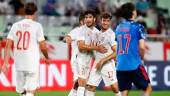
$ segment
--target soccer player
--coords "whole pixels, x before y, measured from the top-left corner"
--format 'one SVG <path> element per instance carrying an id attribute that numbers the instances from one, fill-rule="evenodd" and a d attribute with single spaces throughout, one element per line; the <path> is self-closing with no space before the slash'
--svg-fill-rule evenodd
<path id="1" fill-rule="evenodd" d="M 110 25 L 112 17 L 109 13 L 106 12 L 101 15 L 101 33 L 98 34 L 95 42 L 99 45 L 102 44 L 108 51 L 106 53 L 102 53 L 95 51 L 94 52 L 95 61 L 91 71 L 90 74 L 89 79 L 87 83 L 87 87 L 86 96 L 95 96 L 96 87 L 100 84 L 101 80 L 103 79 L 105 84 L 108 86 L 111 86 L 112 91 L 114 92 L 116 96 L 121 96 L 120 92 L 119 91 L 117 80 L 116 73 L 115 63 L 113 59 L 116 58 L 116 44 L 117 44 L 115 40 L 115 34 L 110 27 Z"/>
<path id="2" fill-rule="evenodd" d="M 70 92 L 68 96 L 75 96 L 77 95 L 78 81 L 77 82 L 78 76 L 78 70 L 77 66 L 78 66 L 76 61 L 76 57 L 79 50 L 78 51 L 77 43 L 77 39 L 79 36 L 79 31 L 80 33 L 79 28 L 84 25 L 84 15 L 82 12 L 79 17 L 79 26 L 70 31 L 70 33 L 64 37 L 64 39 L 66 42 L 67 43 L 70 45 L 71 44 L 72 49 L 71 64 L 73 75 L 73 80 L 74 84 L 73 87 Z"/>
<path id="3" fill-rule="evenodd" d="M 77 53 L 77 58 L 76 58 L 78 66 L 78 82 L 79 86 L 77 90 L 77 96 L 84 96 L 86 81 L 88 77 L 90 69 L 90 65 L 92 56 L 92 51 L 95 50 L 99 51 L 99 52 L 103 53 L 107 52 L 106 48 L 101 45 L 102 46 L 95 46 L 92 44 L 93 40 L 93 36 L 94 38 L 98 32 L 99 34 L 99 30 L 94 27 L 95 21 L 96 19 L 95 12 L 91 10 L 87 10 L 86 12 L 85 10 L 84 17 L 85 15 L 85 20 L 84 20 L 86 25 L 85 25 L 81 27 L 80 26 L 79 32 L 80 34 L 77 42 L 79 50 L 78 55 Z"/>
<path id="4" fill-rule="evenodd" d="M 36 12 L 37 10 L 37 6 L 33 3 L 27 3 L 25 6 L 25 15 L 26 13 L 25 19 L 22 20 L 18 22 L 14 23 L 7 37 L 7 44 L 5 50 L 5 61 L 2 69 L 4 73 L 5 72 L 6 72 L 8 68 L 9 52 L 13 42 L 14 46 L 14 62 L 16 70 L 16 91 L 22 95 L 20 96 L 34 96 L 34 94 L 38 86 L 39 71 L 40 59 L 40 55 L 39 50 L 41 50 L 41 51 L 45 57 L 45 61 L 48 65 L 50 63 L 48 55 L 44 37 L 42 25 L 39 23 L 35 21 L 34 22 Z"/>
<path id="5" fill-rule="evenodd" d="M 138 89 L 142 89 L 143 91 L 143 92 L 142 96 L 149 96 L 152 90 L 151 84 L 147 74 L 143 65 L 144 56 L 145 40 L 146 37 L 145 36 L 144 27 L 140 24 L 139 24 L 134 21 L 137 15 L 135 7 L 132 3 L 127 3 L 121 6 L 122 13 L 122 17 L 124 18 L 124 20 L 120 22 L 117 26 L 115 30 L 116 34 L 117 46 L 117 75 L 119 88 L 122 93 L 122 96 L 128 96 L 129 90 L 130 90 L 132 86 L 132 82 Z"/>

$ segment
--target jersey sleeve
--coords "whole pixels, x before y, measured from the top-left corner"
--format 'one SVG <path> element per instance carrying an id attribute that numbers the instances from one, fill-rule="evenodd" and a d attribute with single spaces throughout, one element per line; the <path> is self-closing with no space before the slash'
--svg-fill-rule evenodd
<path id="1" fill-rule="evenodd" d="M 10 32 L 8 34 L 7 39 L 14 40 L 14 34 L 15 30 L 15 26 L 14 24 L 11 28 Z"/>
<path id="2" fill-rule="evenodd" d="M 80 41 L 78 40 L 83 40 L 84 42 L 85 38 L 85 34 L 83 30 L 81 29 L 78 30 L 81 32 L 78 32 L 77 40 Z"/>
<path id="3" fill-rule="evenodd" d="M 43 28 L 41 24 L 39 27 L 39 31 L 38 29 L 37 33 L 38 31 L 37 36 L 38 42 L 44 41 L 45 40 L 44 35 Z"/>
<path id="4" fill-rule="evenodd" d="M 117 39 L 115 37 L 115 33 L 113 31 L 110 35 L 110 42 L 109 40 L 110 46 L 118 45 L 117 44 L 117 43 L 115 39 Z"/>
<path id="5" fill-rule="evenodd" d="M 68 34 L 71 38 L 72 40 L 76 40 L 77 36 L 79 32 L 78 33 L 78 28 L 71 30 L 69 34 Z"/>
<path id="6" fill-rule="evenodd" d="M 146 39 L 146 34 L 144 26 L 140 25 L 139 28 L 138 37 L 139 41 L 141 39 Z"/>

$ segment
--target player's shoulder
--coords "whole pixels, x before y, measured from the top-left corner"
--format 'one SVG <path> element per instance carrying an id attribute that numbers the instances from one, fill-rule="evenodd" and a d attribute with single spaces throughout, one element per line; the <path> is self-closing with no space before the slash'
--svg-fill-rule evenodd
<path id="1" fill-rule="evenodd" d="M 111 35 L 115 35 L 115 33 L 110 27 L 107 31 L 108 34 Z"/>
<path id="2" fill-rule="evenodd" d="M 132 23 L 131 21 L 131 24 L 139 28 L 143 28 L 145 27 L 141 24 L 137 22 L 133 21 Z"/>
<path id="3" fill-rule="evenodd" d="M 101 33 L 101 31 L 99 31 L 95 26 L 93 30 L 95 33 Z"/>
<path id="4" fill-rule="evenodd" d="M 83 25 L 78 28 L 81 30 L 86 29 L 86 25 Z"/>
<path id="5" fill-rule="evenodd" d="M 74 28 L 73 27 L 72 31 L 76 31 L 80 30 L 80 27 L 78 26 Z"/>
<path id="6" fill-rule="evenodd" d="M 21 21 L 18 21 L 14 23 L 13 22 L 13 26 L 18 26 L 16 25 L 22 24 L 23 20 L 19 20 Z"/>
<path id="7" fill-rule="evenodd" d="M 112 33 L 111 34 L 115 32 L 110 28 L 108 30 L 108 33 Z"/>
<path id="8" fill-rule="evenodd" d="M 38 26 L 42 26 L 42 24 L 36 21 L 32 20 L 33 23 Z"/>

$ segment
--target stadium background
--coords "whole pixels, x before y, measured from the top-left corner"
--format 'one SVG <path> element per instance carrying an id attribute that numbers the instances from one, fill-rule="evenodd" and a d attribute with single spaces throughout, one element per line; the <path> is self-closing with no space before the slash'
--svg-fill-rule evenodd
<path id="1" fill-rule="evenodd" d="M 23 10 L 25 2 L 35 2 L 38 6 L 39 10 L 38 11 L 36 20 L 42 24 L 44 28 L 45 35 L 47 40 L 47 44 L 48 50 L 53 61 L 52 65 L 45 65 L 43 59 L 41 60 L 40 73 L 40 89 L 36 96 L 66 96 L 68 92 L 72 86 L 72 74 L 70 64 L 71 48 L 66 44 L 62 41 L 63 36 L 67 34 L 74 26 L 78 25 L 78 16 L 81 11 L 90 8 L 94 9 L 99 15 L 102 12 L 107 11 L 112 12 L 113 16 L 111 28 L 115 29 L 114 28 L 119 20 L 119 7 L 123 4 L 127 2 L 132 2 L 136 5 L 138 12 L 138 16 L 136 21 L 142 23 L 146 27 L 147 37 L 147 41 L 145 61 L 147 71 L 151 80 L 151 83 L 154 89 L 152 96 L 170 96 L 170 0 L 0 0 L 0 60 L 0 64 L 3 64 L 4 51 L 5 43 L 5 38 L 10 29 L 12 24 L 17 21 L 22 19 L 24 14 Z M 0 96 L 18 96 L 15 92 L 15 73 L 13 63 L 13 56 L 11 53 L 10 66 L 10 70 L 8 75 L 0 74 Z M 108 96 L 112 94 L 108 87 L 104 87 L 103 83 L 101 83 L 98 91 L 97 92 L 97 96 L 101 96 L 105 95 Z M 132 91 L 131 96 L 139 96 L 140 92 L 134 89 L 136 91 Z M 96 26 L 100 26 L 97 18 Z"/>

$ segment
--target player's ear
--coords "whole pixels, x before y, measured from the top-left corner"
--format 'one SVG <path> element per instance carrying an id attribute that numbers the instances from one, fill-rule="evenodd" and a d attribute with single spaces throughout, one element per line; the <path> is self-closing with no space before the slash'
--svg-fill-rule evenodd
<path id="1" fill-rule="evenodd" d="M 94 17 L 94 22 L 96 22 L 96 17 Z"/>

